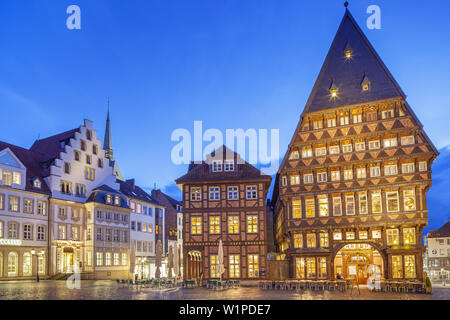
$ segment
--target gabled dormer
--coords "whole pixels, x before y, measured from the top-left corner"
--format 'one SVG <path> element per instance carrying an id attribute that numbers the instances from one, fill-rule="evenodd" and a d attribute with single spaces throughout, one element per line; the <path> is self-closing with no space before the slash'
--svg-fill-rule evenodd
<path id="1" fill-rule="evenodd" d="M 20 189 L 25 189 L 26 183 L 26 168 L 24 165 L 9 147 L 8 147 L 0 151 L 0 185 Z"/>

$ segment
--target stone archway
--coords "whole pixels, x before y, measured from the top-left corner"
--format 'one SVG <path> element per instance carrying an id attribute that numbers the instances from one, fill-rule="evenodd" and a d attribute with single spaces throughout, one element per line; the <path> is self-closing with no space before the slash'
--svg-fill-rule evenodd
<path id="1" fill-rule="evenodd" d="M 357 279 L 361 285 L 362 284 L 366 283 L 369 276 L 375 272 L 379 272 L 386 277 L 388 265 L 387 264 L 387 259 L 385 254 L 377 244 L 373 243 L 353 243 L 343 243 L 336 247 L 332 256 L 332 269 L 331 271 L 335 278 L 339 274 L 348 279 Z"/>
<path id="2" fill-rule="evenodd" d="M 203 278 L 203 256 L 201 252 L 196 250 L 193 250 L 188 252 L 187 259 L 187 269 L 186 271 L 187 279 L 192 280 L 199 280 L 202 276 Z"/>

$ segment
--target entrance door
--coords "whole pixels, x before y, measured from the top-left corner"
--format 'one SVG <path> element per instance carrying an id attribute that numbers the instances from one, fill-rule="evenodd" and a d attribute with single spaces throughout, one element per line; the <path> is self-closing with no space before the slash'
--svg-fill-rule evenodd
<path id="1" fill-rule="evenodd" d="M 73 253 L 69 253 L 65 252 L 63 258 L 63 273 L 72 273 L 73 271 Z"/>

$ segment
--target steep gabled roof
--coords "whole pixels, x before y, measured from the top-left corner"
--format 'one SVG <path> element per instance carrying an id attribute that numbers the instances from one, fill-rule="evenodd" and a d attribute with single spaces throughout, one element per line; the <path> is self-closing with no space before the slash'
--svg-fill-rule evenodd
<path id="1" fill-rule="evenodd" d="M 431 231 L 428 233 L 427 238 L 431 238 L 446 237 L 450 237 L 450 221 L 449 221 L 440 228 L 441 229 Z"/>
<path id="2" fill-rule="evenodd" d="M 115 190 L 110 187 L 106 185 L 101 185 L 93 190 L 86 201 L 86 203 L 92 202 L 97 203 L 104 204 L 112 206 L 118 206 L 113 203 L 106 203 L 106 196 L 107 194 L 116 195 L 120 196 L 120 203 L 119 207 L 128 208 L 129 208 L 126 198 L 125 199 L 124 194 L 117 190 Z"/>
<path id="3" fill-rule="evenodd" d="M 223 159 L 229 159 L 228 156 L 232 154 L 235 165 L 235 170 L 228 172 L 223 171 L 221 172 L 212 172 L 210 166 L 206 161 L 202 161 L 202 163 L 195 166 L 190 167 L 191 170 L 183 176 L 175 180 L 176 184 L 181 184 L 189 182 L 216 181 L 241 180 L 264 180 L 270 184 L 271 177 L 265 174 L 261 171 L 243 160 L 238 154 L 224 146 L 221 146 Z M 214 157 L 214 155 L 220 148 L 209 155 Z M 241 159 L 242 164 L 238 163 L 238 159 Z"/>
<path id="4" fill-rule="evenodd" d="M 30 150 L 41 154 L 41 161 L 46 162 L 54 159 L 58 157 L 60 152 L 64 150 L 61 147 L 61 142 L 68 142 L 70 139 L 75 137 L 75 133 L 79 131 L 79 127 L 59 134 L 35 141 L 33 145 L 31 146 Z"/>
<path id="5" fill-rule="evenodd" d="M 40 154 L 5 142 L 0 141 L 0 151 L 9 148 L 20 161 L 26 168 L 26 185 L 25 183 L 26 190 L 34 192 L 50 194 L 48 186 L 42 176 L 41 166 L 40 162 L 41 156 Z M 34 178 L 39 178 L 41 185 L 40 189 L 34 187 L 33 182 Z"/>
<path id="6" fill-rule="evenodd" d="M 336 108 L 344 106 L 398 97 L 407 98 L 383 62 L 348 10 L 347 9 L 345 14 L 308 100 L 304 110 L 302 114 L 323 110 Z M 370 78 L 370 90 L 366 91 L 362 91 L 362 82 Z M 330 95 L 330 90 L 332 85 L 337 88 L 338 93 L 337 97 L 332 99 Z M 349 45 L 351 48 L 352 54 L 351 58 L 347 59 L 344 52 Z"/>
<path id="7" fill-rule="evenodd" d="M 145 202 L 160 206 L 162 206 L 161 204 L 154 199 L 146 192 L 141 188 L 139 186 L 135 185 L 135 181 L 134 179 L 130 179 L 125 181 L 117 180 L 117 181 L 120 185 L 120 191 L 128 197 L 136 200 Z"/>

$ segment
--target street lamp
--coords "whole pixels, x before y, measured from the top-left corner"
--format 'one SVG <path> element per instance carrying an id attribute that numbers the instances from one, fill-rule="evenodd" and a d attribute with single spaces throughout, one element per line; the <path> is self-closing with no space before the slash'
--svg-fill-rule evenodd
<path id="1" fill-rule="evenodd" d="M 41 252 L 36 252 L 35 248 L 34 250 L 33 248 L 31 251 L 32 256 L 36 256 L 36 281 L 38 282 L 40 281 L 39 276 L 39 265 L 38 267 L 39 261 L 39 257 L 44 255 L 44 250 L 39 251 Z"/>

